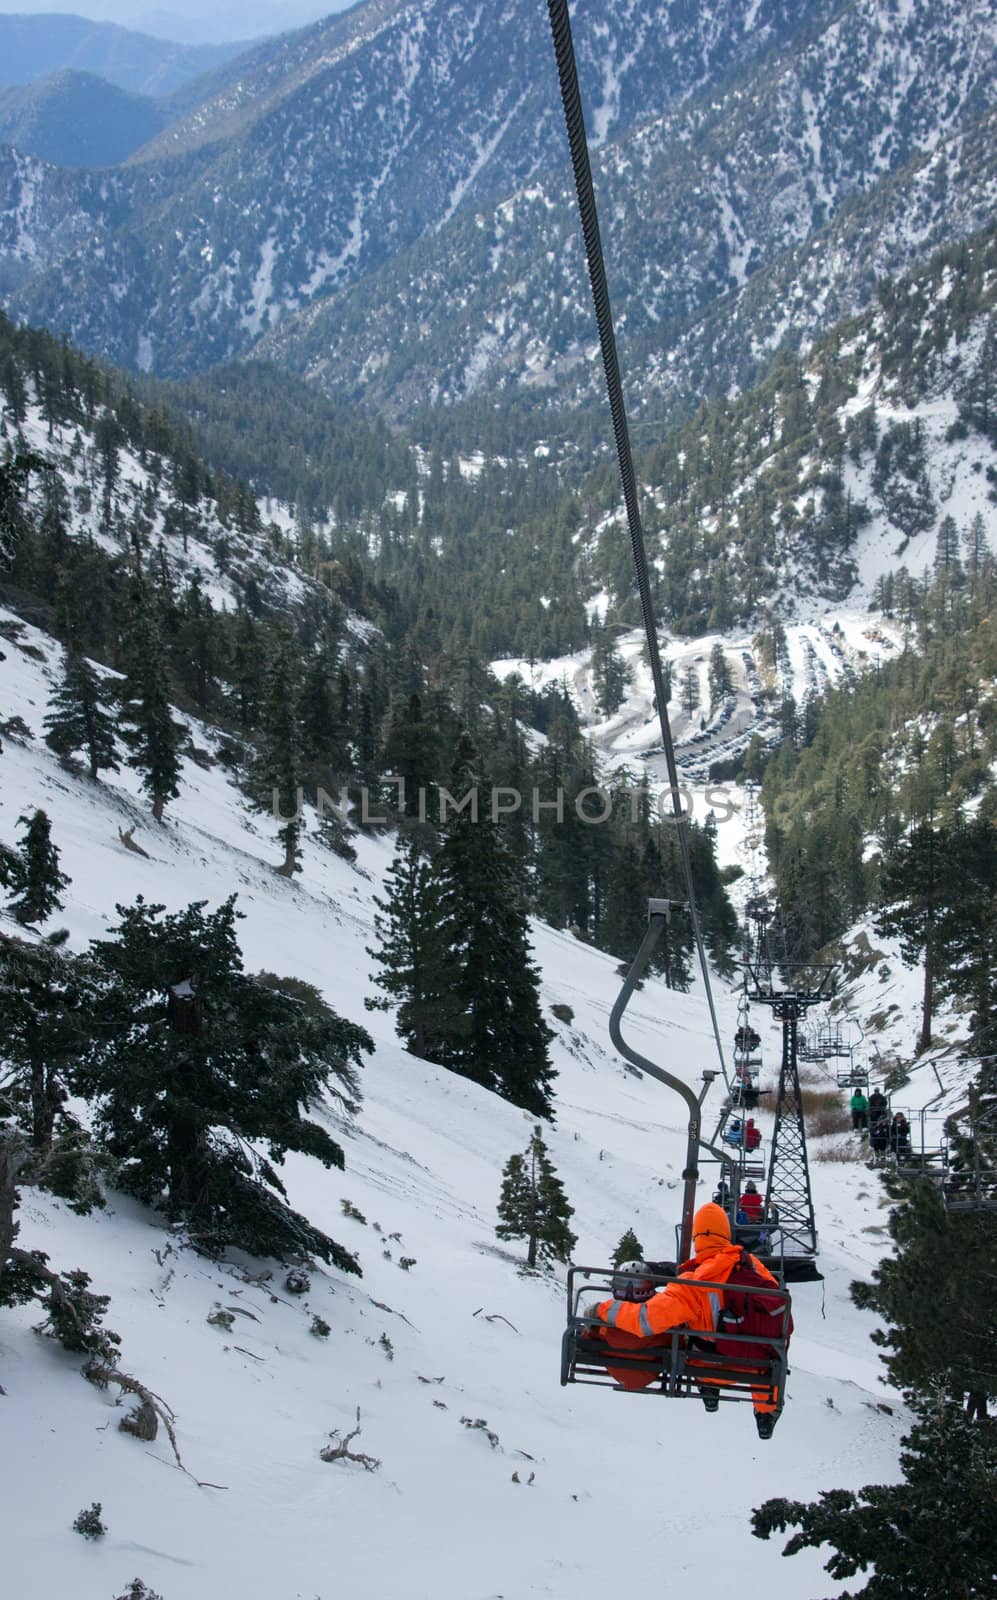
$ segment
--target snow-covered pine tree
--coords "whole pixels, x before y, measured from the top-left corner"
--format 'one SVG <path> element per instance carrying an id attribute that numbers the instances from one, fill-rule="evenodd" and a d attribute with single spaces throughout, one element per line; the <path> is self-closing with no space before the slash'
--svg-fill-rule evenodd
<path id="1" fill-rule="evenodd" d="M 577 1238 L 568 1225 L 573 1212 L 548 1154 L 541 1128 L 537 1125 L 525 1153 L 511 1156 L 505 1166 L 498 1208 L 497 1236 L 503 1239 L 526 1238 L 528 1242 L 527 1264 L 531 1268 L 547 1260 L 568 1260 Z"/>
<path id="2" fill-rule="evenodd" d="M 246 974 L 236 937 L 234 897 L 209 913 L 201 901 L 171 916 L 139 899 L 132 907 L 117 907 L 121 920 L 110 939 L 95 943 L 92 954 L 108 979 L 99 1032 L 71 1075 L 71 1090 L 90 1101 L 95 1135 L 116 1158 L 120 1186 L 183 1223 L 197 1248 L 210 1255 L 234 1247 L 277 1258 L 314 1254 L 346 1271 L 360 1271 L 353 1256 L 289 1205 L 277 1169 L 290 1149 L 314 1156 L 326 1167 L 343 1167 L 343 1150 L 326 1129 L 305 1115 L 320 1094 L 333 1097 L 348 1114 L 356 1109 L 361 1052 L 374 1047 L 366 1031 L 336 1014 L 312 987 L 294 979 Z"/>
<path id="3" fill-rule="evenodd" d="M 612 1255 L 612 1265 L 617 1268 L 626 1262 L 643 1260 L 644 1255 L 643 1248 L 633 1229 L 629 1227 L 621 1237 Z"/>
<path id="4" fill-rule="evenodd" d="M 182 728 L 174 721 L 171 712 L 169 681 L 165 651 L 154 601 L 143 582 L 139 580 L 132 587 L 128 634 L 125 643 L 127 672 L 120 694 L 125 741 L 131 751 L 127 763 L 141 774 L 143 788 L 151 800 L 154 818 L 161 822 L 167 802 L 179 794 L 180 752 L 184 736 Z"/>
<path id="5" fill-rule="evenodd" d="M 441 1020 L 438 1061 L 538 1116 L 551 1116 L 550 1092 L 554 1071 L 547 1050 L 552 1035 L 541 1014 L 538 972 L 531 959 L 527 918 L 515 863 L 487 809 L 487 797 L 475 807 L 477 779 L 474 749 L 468 737 L 462 734 L 450 776 L 450 792 L 457 806 L 443 827 L 442 844 L 434 859 L 444 965 L 448 979 L 444 1014 Z"/>
<path id="6" fill-rule="evenodd" d="M 71 880 L 59 870 L 59 853 L 52 840 L 50 819 L 43 810 L 37 808 L 31 816 L 23 815 L 17 820 L 25 829 L 14 873 L 15 896 L 10 903 L 10 909 L 18 922 L 26 926 L 42 922 L 62 906 L 62 892 Z"/>
<path id="7" fill-rule="evenodd" d="M 52 698 L 51 709 L 45 719 L 45 742 L 64 760 L 80 750 L 85 753 L 91 779 L 97 780 L 101 770 L 118 771 L 115 742 L 115 722 L 106 710 L 107 698 L 102 681 L 84 655 L 70 648 L 66 654 L 62 681 Z"/>
<path id="8" fill-rule="evenodd" d="M 397 1003 L 396 1030 L 412 1055 L 436 1060 L 448 986 L 448 972 L 440 930 L 438 889 L 432 866 L 417 835 L 403 832 L 385 882 L 386 898 L 376 898 L 375 928 L 379 941 L 378 947 L 367 951 L 382 969 L 374 981 L 383 992 L 381 998 L 364 1001 L 368 1009 L 386 1010 Z"/>

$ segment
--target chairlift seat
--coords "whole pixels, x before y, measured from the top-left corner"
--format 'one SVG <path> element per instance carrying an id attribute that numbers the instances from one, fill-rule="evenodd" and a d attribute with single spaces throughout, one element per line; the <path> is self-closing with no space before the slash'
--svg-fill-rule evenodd
<path id="1" fill-rule="evenodd" d="M 860 1067 L 853 1067 L 845 1069 L 838 1069 L 836 1076 L 838 1087 L 867 1088 L 869 1083 L 869 1075 L 867 1069 Z"/>
<path id="2" fill-rule="evenodd" d="M 760 1341 L 757 1333 L 741 1335 L 725 1328 L 718 1334 L 712 1330 L 676 1328 L 648 1340 L 648 1352 L 614 1349 L 598 1330 L 604 1327 L 590 1316 L 596 1303 L 612 1297 L 613 1269 L 573 1266 L 569 1269 L 567 1290 L 568 1318 L 562 1342 L 561 1385 L 580 1383 L 615 1388 L 620 1392 L 702 1400 L 702 1385 L 719 1398 L 737 1402 L 759 1400 L 782 1411 L 788 1367 L 786 1331 L 792 1307 L 788 1293 L 779 1336 Z M 638 1390 L 624 1390 L 611 1376 L 609 1368 L 654 1373 L 654 1380 Z M 753 1348 L 744 1358 L 712 1349 L 717 1336 L 727 1345 L 742 1344 Z M 654 1263 L 669 1270 L 653 1274 L 655 1282 L 663 1285 L 676 1275 L 672 1263 Z M 735 1285 L 737 1294 L 772 1294 L 772 1288 Z M 701 1280 L 696 1287 L 723 1293 L 731 1285 Z M 756 1353 L 761 1341 L 770 1354 L 765 1358 Z"/>

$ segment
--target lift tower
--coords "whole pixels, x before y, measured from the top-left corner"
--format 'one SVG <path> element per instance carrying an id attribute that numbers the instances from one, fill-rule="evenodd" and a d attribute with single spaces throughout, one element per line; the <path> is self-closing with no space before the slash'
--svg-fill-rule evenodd
<path id="1" fill-rule="evenodd" d="M 768 1218 L 778 1217 L 787 1278 L 796 1282 L 820 1278 L 815 1264 L 818 1248 L 798 1067 L 798 1022 L 808 1009 L 828 1001 L 833 966 L 793 962 L 776 952 L 771 908 L 760 896 L 749 903 L 745 964 L 746 992 L 751 1002 L 769 1006 L 782 1027 L 782 1055 L 763 1214 Z"/>

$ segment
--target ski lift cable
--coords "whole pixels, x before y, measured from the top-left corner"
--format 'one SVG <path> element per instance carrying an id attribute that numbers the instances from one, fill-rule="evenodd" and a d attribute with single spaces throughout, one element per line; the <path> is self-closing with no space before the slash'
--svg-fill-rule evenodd
<path id="1" fill-rule="evenodd" d="M 567 0 L 548 0 L 548 9 L 597 324 L 650 665 L 675 818 L 688 905 L 723 1078 L 729 1091 L 730 1084 L 693 886 L 692 865 L 667 704 L 667 699 L 651 592 L 642 522 L 588 149 Z"/>

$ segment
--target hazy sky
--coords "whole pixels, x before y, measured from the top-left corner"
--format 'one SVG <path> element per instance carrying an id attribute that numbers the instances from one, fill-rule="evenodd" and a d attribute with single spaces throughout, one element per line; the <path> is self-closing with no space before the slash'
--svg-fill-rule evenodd
<path id="1" fill-rule="evenodd" d="M 209 5 L 195 0 L 163 0 L 163 4 L 141 0 L 62 0 L 0 0 L 0 14 L 68 13 L 117 23 L 140 31 L 184 42 L 204 43 L 253 38 L 298 27 L 323 16 L 346 9 L 355 0 L 213 0 Z"/>

